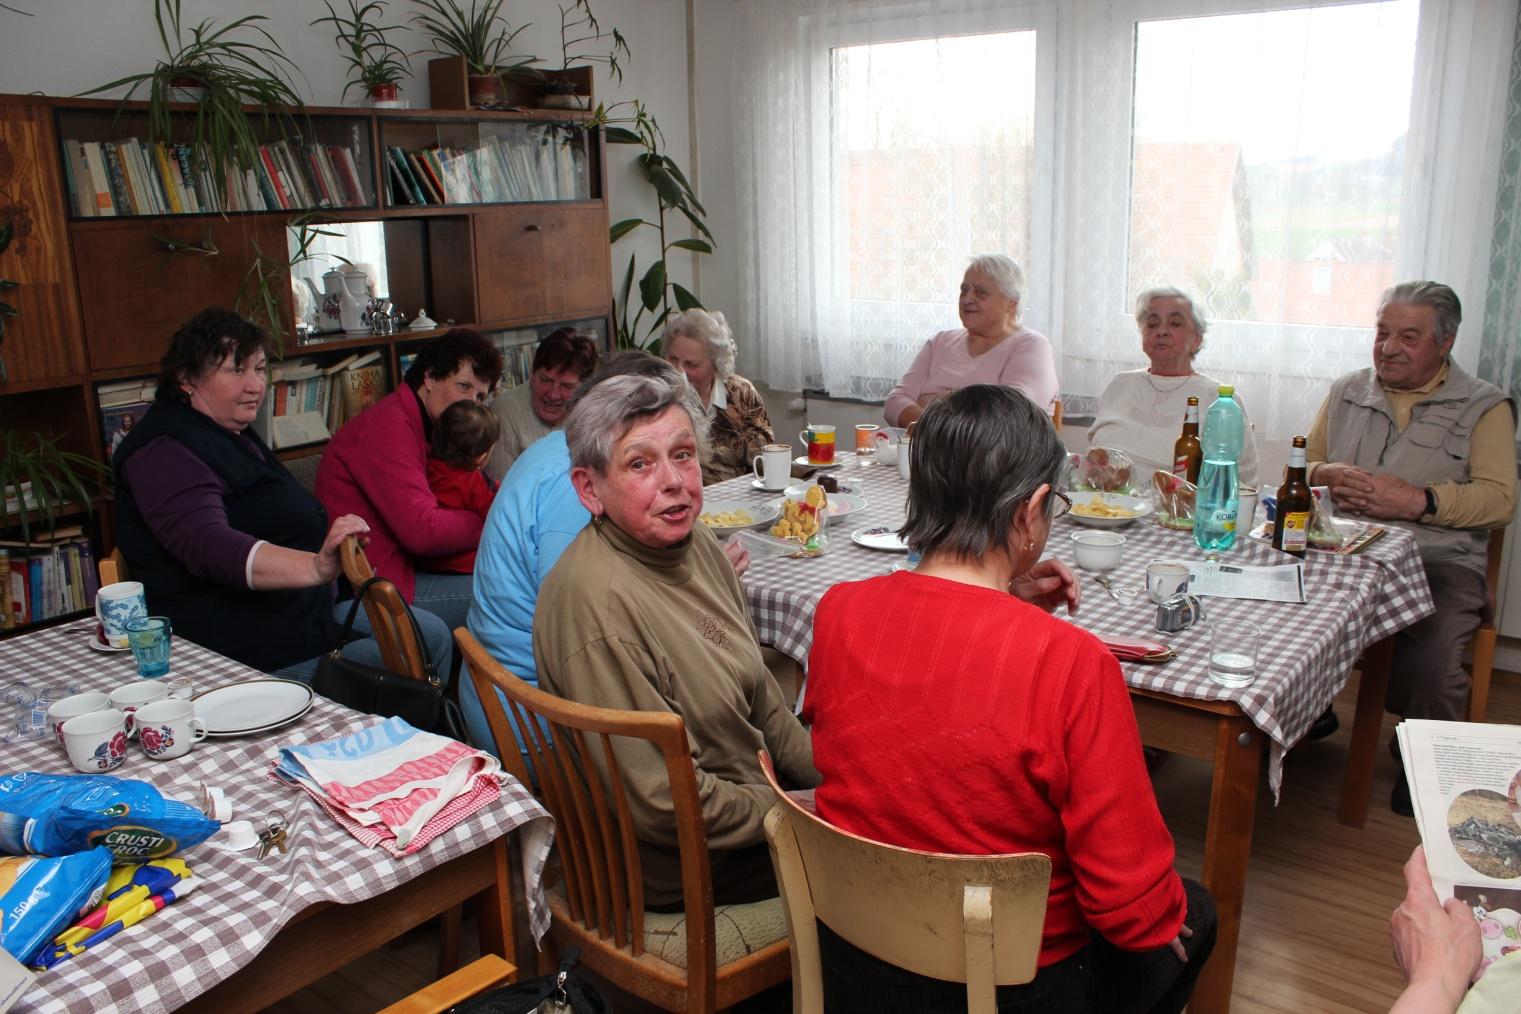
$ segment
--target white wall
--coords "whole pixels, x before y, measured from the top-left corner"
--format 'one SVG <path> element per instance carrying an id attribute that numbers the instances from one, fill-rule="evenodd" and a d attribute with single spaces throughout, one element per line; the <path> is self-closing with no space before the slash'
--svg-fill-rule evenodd
<path id="1" fill-rule="evenodd" d="M 153 0 L 8 0 L 8 5 L 33 14 L 30 18 L 0 10 L 0 92 L 70 96 L 132 73 L 149 70 L 163 52 L 153 17 Z M 593 0 L 593 8 L 604 28 L 616 26 L 626 35 L 632 53 L 621 85 L 609 81 L 605 67 L 597 66 L 596 96 L 607 103 L 639 96 L 660 123 L 670 152 L 680 165 L 687 166 L 689 149 L 685 0 Z M 191 25 L 207 17 L 221 24 L 255 12 L 268 17 L 263 25 L 305 75 L 297 81 L 298 90 L 311 104 L 339 106 L 347 76 L 329 25 L 310 27 L 309 22 L 328 13 L 320 0 L 183 0 L 183 15 Z M 504 7 L 514 26 L 527 22 L 531 25 L 515 42 L 515 51 L 541 56 L 543 66 L 560 66 L 559 11 L 553 0 L 513 0 Z M 608 146 L 610 215 L 613 221 L 636 216 L 653 217 L 653 193 L 632 162 L 634 146 Z M 427 53 L 413 56 L 414 79 L 403 82 L 402 95 L 418 108 L 427 107 Z M 613 250 L 614 285 L 619 284 L 634 238 L 623 239 Z M 388 21 L 405 24 L 414 6 L 405 0 L 390 0 Z M 407 50 L 422 50 L 428 44 L 409 24 L 396 40 Z M 684 285 L 691 279 L 690 258 L 679 253 L 668 266 Z M 640 264 L 648 263 L 657 248 L 653 241 L 639 240 Z M 349 101 L 359 101 L 358 89 L 349 92 Z"/>

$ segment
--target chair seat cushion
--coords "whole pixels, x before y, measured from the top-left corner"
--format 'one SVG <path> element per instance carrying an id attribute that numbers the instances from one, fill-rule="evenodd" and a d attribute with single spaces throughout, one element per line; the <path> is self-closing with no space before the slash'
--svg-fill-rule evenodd
<path id="1" fill-rule="evenodd" d="M 714 913 L 716 962 L 720 968 L 787 938 L 788 932 L 784 910 L 779 897 L 763 901 L 743 904 L 715 906 Z M 687 965 L 686 916 L 682 913 L 660 913 L 645 911 L 644 945 L 648 952 L 673 965 L 685 969 Z"/>

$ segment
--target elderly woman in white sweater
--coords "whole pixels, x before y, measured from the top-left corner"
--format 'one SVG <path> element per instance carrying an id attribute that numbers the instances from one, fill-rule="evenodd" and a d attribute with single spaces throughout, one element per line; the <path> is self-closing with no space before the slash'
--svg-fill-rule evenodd
<path id="1" fill-rule="evenodd" d="M 1088 433 L 1089 445 L 1119 448 L 1145 466 L 1171 471 L 1174 445 L 1181 432 L 1188 396 L 1199 398 L 1201 433 L 1208 409 L 1217 398 L 1219 381 L 1195 371 L 1192 362 L 1202 347 L 1208 325 L 1191 296 L 1178 288 L 1158 287 L 1145 290 L 1137 298 L 1135 318 L 1140 332 L 1142 349 L 1150 361 L 1149 368 L 1118 373 L 1109 382 L 1100 397 L 1098 411 Z M 1254 438 L 1248 416 L 1243 450 L 1238 466 L 1242 484 L 1255 484 L 1258 473 Z"/>

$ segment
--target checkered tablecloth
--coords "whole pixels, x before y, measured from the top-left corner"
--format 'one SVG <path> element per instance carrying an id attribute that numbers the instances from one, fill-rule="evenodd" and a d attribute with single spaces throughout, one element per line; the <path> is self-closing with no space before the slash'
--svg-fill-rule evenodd
<path id="1" fill-rule="evenodd" d="M 377 719 L 319 697 L 303 719 L 270 733 L 242 738 L 205 740 L 177 761 L 152 762 L 133 743 L 126 763 L 112 775 L 149 780 L 168 796 L 195 804 L 202 782 L 223 788 L 237 818 L 260 823 L 278 812 L 291 824 L 288 852 L 259 860 L 256 851 L 227 851 L 213 839 L 182 854 L 201 883 L 193 894 L 102 945 L 41 974 L 15 1011 L 104 1010 L 161 1012 L 175 1010 L 248 964 L 295 915 L 317 902 L 356 903 L 382 894 L 431 869 L 483 847 L 520 827 L 525 880 L 536 889 L 552 836 L 552 820 L 521 784 L 508 779 L 499 801 L 446 832 L 413 856 L 394 858 L 379 848 L 366 848 L 318 809 L 305 794 L 267 779 L 266 771 L 283 743 L 322 741 L 351 732 Z M 106 654 L 88 648 L 92 621 L 59 627 L 0 642 L 0 686 L 16 679 L 38 688 L 70 684 L 80 690 L 109 690 L 138 679 L 130 653 Z M 197 692 L 262 675 L 179 637 L 174 643 L 174 672 L 193 675 Z M 54 740 L 29 740 L 0 746 L 1 771 L 72 772 L 66 756 Z"/>
<path id="2" fill-rule="evenodd" d="M 1248 688 L 1230 689 L 1215 683 L 1207 674 L 1208 629 L 1201 624 L 1172 636 L 1155 631 L 1156 608 L 1142 595 L 1134 604 L 1119 604 L 1088 576 L 1081 576 L 1082 604 L 1074 622 L 1096 633 L 1161 640 L 1175 648 L 1179 658 L 1162 665 L 1125 664 L 1128 685 L 1187 698 L 1233 701 L 1271 740 L 1269 779 L 1276 798 L 1282 779 L 1282 758 L 1287 745 L 1298 740 L 1346 682 L 1356 659 L 1366 647 L 1434 612 L 1433 601 L 1413 538 L 1393 527 L 1363 553 L 1346 557 L 1312 551 L 1306 562 L 1306 605 L 1211 598 L 1205 602 L 1209 619 L 1250 619 L 1264 631 L 1256 680 Z M 831 520 L 829 553 L 812 559 L 755 560 L 742 580 L 760 639 L 805 665 L 812 640 L 812 616 L 819 599 L 832 584 L 886 574 L 903 556 L 859 547 L 850 540 L 851 531 L 867 525 L 902 525 L 907 487 L 893 466 L 849 469 L 837 473 L 842 482 L 860 489 L 868 504 L 863 511 Z M 1159 559 L 1198 559 L 1201 555 L 1189 533 L 1166 530 L 1148 520 L 1121 529 L 1127 540 L 1123 562 L 1111 575 L 1116 584 L 1143 589 L 1146 563 Z M 1241 538 L 1226 557 L 1231 562 L 1264 566 L 1291 560 L 1262 542 Z M 764 503 L 776 497 L 754 489 L 748 476 L 708 487 L 705 498 Z M 1069 518 L 1054 523 L 1046 550 L 1077 571 L 1068 536 L 1081 528 Z"/>

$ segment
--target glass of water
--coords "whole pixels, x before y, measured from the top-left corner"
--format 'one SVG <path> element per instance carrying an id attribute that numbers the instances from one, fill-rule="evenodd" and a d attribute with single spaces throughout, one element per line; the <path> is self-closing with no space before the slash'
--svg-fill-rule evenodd
<path id="1" fill-rule="evenodd" d="M 139 675 L 146 678 L 155 678 L 163 676 L 169 671 L 172 639 L 171 623 L 167 617 L 151 616 L 130 621 L 127 630 L 129 645 L 137 664 Z"/>
<path id="2" fill-rule="evenodd" d="M 1209 674 L 1213 680 L 1227 687 L 1238 688 L 1250 685 L 1255 679 L 1259 645 L 1261 637 L 1260 628 L 1254 623 L 1243 620 L 1223 620 L 1210 624 Z"/>

